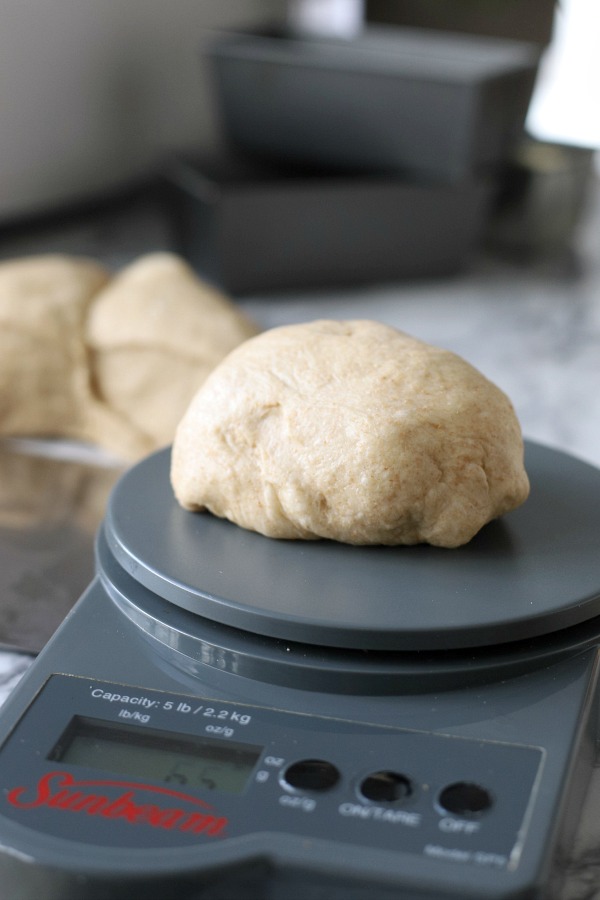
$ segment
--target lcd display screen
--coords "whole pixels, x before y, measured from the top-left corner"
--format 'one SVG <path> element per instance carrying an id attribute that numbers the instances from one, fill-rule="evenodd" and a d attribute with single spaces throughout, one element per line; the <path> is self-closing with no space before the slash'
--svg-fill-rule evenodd
<path id="1" fill-rule="evenodd" d="M 169 732 L 110 723 L 100 720 L 75 716 L 47 758 L 65 764 L 82 766 L 132 777 L 231 793 L 242 793 L 250 776 L 263 750 L 261 746 L 191 735 L 174 734 Z"/>

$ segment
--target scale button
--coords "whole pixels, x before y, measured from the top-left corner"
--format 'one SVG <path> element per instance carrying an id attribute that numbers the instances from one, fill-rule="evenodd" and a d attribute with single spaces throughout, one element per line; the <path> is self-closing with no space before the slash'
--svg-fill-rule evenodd
<path id="1" fill-rule="evenodd" d="M 340 774 L 337 768 L 328 761 L 316 759 L 305 759 L 291 764 L 283 774 L 284 784 L 300 790 L 321 791 L 326 791 L 332 788 L 339 780 Z"/>
<path id="2" fill-rule="evenodd" d="M 489 791 L 475 783 L 461 781 L 449 785 L 443 789 L 439 797 L 439 805 L 446 811 L 459 816 L 473 816 L 484 812 L 492 806 L 493 800 Z"/>
<path id="3" fill-rule="evenodd" d="M 363 797 L 371 801 L 391 803 L 401 802 L 412 794 L 412 785 L 410 780 L 404 775 L 388 770 L 381 770 L 373 773 L 364 778 L 359 789 Z"/>

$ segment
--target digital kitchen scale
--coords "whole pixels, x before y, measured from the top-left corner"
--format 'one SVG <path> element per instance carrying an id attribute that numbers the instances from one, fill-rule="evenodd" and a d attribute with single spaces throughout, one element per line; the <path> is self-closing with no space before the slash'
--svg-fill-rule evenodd
<path id="1" fill-rule="evenodd" d="M 139 895 L 156 900 L 365 899 L 369 900 L 547 898 L 559 893 L 555 862 L 569 845 L 593 764 L 597 734 L 597 679 L 600 638 L 600 471 L 563 453 L 528 442 L 525 452 L 532 493 L 524 506 L 484 528 L 467 546 L 451 550 L 429 547 L 353 547 L 332 542 L 277 542 L 222 520 L 183 510 L 175 500 L 169 482 L 170 451 L 159 451 L 128 471 L 114 489 L 97 544 L 97 576 L 0 712 L 0 897 L 12 900 L 119 900 Z"/>

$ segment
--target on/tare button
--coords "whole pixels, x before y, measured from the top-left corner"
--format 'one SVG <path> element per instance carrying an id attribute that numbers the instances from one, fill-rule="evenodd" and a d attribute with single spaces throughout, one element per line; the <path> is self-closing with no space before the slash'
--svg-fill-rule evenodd
<path id="1" fill-rule="evenodd" d="M 340 774 L 337 768 L 328 761 L 316 759 L 305 759 L 291 764 L 283 774 L 283 783 L 298 790 L 321 791 L 326 791 L 332 788 L 339 780 Z"/>
<path id="2" fill-rule="evenodd" d="M 404 775 L 388 770 L 382 770 L 371 774 L 364 778 L 360 785 L 360 792 L 363 797 L 371 801 L 390 803 L 399 803 L 412 794 L 412 786 L 410 780 Z"/>

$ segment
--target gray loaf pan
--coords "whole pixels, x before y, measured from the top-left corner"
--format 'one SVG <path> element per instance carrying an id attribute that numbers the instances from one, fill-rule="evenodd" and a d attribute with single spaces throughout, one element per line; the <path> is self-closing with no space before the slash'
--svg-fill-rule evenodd
<path id="1" fill-rule="evenodd" d="M 299 39 L 275 32 L 235 33 L 222 36 L 205 47 L 224 132 L 239 148 L 268 157 L 350 169 L 403 171 L 409 177 L 462 178 L 475 169 L 501 163 L 521 134 L 539 63 L 540 47 L 523 42 L 415 29 L 375 26 L 366 28 L 357 39 Z"/>
<path id="2" fill-rule="evenodd" d="M 219 155 L 211 159 L 176 158 L 165 173 L 177 248 L 201 274 L 233 294 L 278 290 L 343 286 L 453 273 L 465 266 L 478 246 L 484 232 L 494 184 L 485 179 L 468 179 L 454 184 L 413 184 L 396 175 L 371 176 L 269 166 L 248 160 Z"/>

